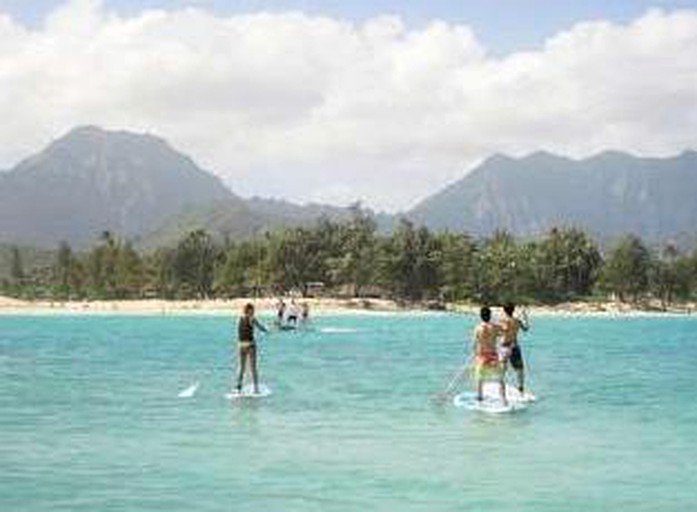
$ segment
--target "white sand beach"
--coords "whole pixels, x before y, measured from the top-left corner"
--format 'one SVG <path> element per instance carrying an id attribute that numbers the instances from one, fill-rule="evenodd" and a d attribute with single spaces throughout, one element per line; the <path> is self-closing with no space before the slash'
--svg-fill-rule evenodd
<path id="1" fill-rule="evenodd" d="M 194 300 L 174 300 L 152 299 L 131 300 L 53 301 L 44 300 L 28 301 L 8 297 L 0 296 L 0 314 L 125 314 L 160 315 L 193 314 L 211 315 L 238 314 L 246 303 L 253 303 L 260 314 L 268 314 L 274 312 L 278 298 L 249 298 Z M 298 302 L 307 302 L 312 314 L 343 314 L 355 312 L 386 312 L 407 311 L 393 301 L 381 299 L 363 299 L 310 298 L 306 299 L 298 299 Z M 287 303 L 291 299 L 285 299 Z"/>
<path id="2" fill-rule="evenodd" d="M 214 315 L 238 314 L 246 303 L 254 303 L 260 315 L 273 314 L 278 298 L 249 298 L 194 300 L 174 300 L 152 299 L 128 300 L 60 301 L 38 300 L 32 301 L 0 296 L 0 314 L 10 315 L 29 314 L 45 315 L 54 314 L 87 314 L 168 315 L 187 315 L 191 314 Z M 524 308 L 532 315 L 557 316 L 638 316 L 689 315 L 697 311 L 697 305 L 693 303 L 675 305 L 663 310 L 658 302 L 645 304 L 640 307 L 633 304 L 610 301 L 605 302 L 570 302 L 549 306 L 532 306 Z M 296 300 L 308 303 L 312 315 L 326 315 L 379 313 L 424 313 L 433 312 L 424 305 L 401 305 L 394 301 L 385 299 L 308 298 Z M 479 304 L 448 304 L 446 310 L 466 314 L 477 314 Z"/>

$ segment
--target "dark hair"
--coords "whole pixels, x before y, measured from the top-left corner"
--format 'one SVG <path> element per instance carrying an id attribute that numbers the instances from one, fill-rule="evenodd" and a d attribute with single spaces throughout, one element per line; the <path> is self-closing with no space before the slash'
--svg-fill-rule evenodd
<path id="1" fill-rule="evenodd" d="M 515 309 L 515 304 L 511 303 L 513 302 L 507 302 L 503 307 L 504 312 L 508 315 L 513 315 L 513 313 Z"/>
<path id="2" fill-rule="evenodd" d="M 491 318 L 491 309 L 487 306 L 485 306 L 480 309 L 480 315 L 481 319 L 485 322 L 488 322 Z"/>
<path id="3" fill-rule="evenodd" d="M 251 303 L 247 303 L 244 307 L 244 309 L 243 310 L 245 314 L 251 311 L 252 313 L 254 310 L 254 305 Z"/>

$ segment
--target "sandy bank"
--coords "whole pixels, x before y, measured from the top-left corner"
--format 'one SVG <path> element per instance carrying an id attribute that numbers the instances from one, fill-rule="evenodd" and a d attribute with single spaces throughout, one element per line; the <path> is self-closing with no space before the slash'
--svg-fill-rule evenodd
<path id="1" fill-rule="evenodd" d="M 518 308 L 518 311 L 525 310 L 531 315 L 540 316 L 582 316 L 615 317 L 690 315 L 697 312 L 697 304 L 691 303 L 673 305 L 663 309 L 658 301 L 646 303 L 641 305 L 611 301 L 599 302 L 568 302 L 552 305 L 534 306 Z M 460 311 L 465 313 L 478 314 L 479 305 L 454 305 L 450 308 L 455 311 Z"/>
<path id="2" fill-rule="evenodd" d="M 27 301 L 0 296 L 0 314 L 12 315 L 31 314 L 41 315 L 56 314 L 74 314 L 187 315 L 191 314 L 210 315 L 237 315 L 246 303 L 251 302 L 255 304 L 258 312 L 262 315 L 274 314 L 276 298 L 245 298 L 210 300 L 163 300 L 159 299 L 96 301 Z M 571 302 L 548 306 L 535 306 L 526 308 L 530 315 L 549 316 L 608 316 L 612 317 L 690 315 L 697 310 L 696 303 L 676 305 L 663 311 L 657 303 L 644 304 L 641 308 L 628 303 L 608 302 Z M 381 313 L 425 313 L 429 312 L 425 307 L 411 306 L 403 306 L 394 301 L 382 299 L 363 299 L 311 298 L 297 301 L 309 303 L 311 315 L 327 315 Z M 447 309 L 454 312 L 474 315 L 478 314 L 479 304 L 451 304 Z"/>
<path id="3" fill-rule="evenodd" d="M 239 314 L 246 303 L 254 303 L 259 314 L 270 314 L 275 311 L 276 299 L 268 298 L 255 299 L 251 298 L 244 298 L 212 300 L 164 300 L 158 299 L 97 301 L 26 301 L 0 296 L 0 314 L 140 314 L 147 315 L 208 314 L 212 315 Z M 323 298 L 321 299 L 304 299 L 298 302 L 307 302 L 310 307 L 311 314 L 337 314 L 359 312 L 389 312 L 404 311 L 393 301 L 378 299 L 343 299 Z"/>

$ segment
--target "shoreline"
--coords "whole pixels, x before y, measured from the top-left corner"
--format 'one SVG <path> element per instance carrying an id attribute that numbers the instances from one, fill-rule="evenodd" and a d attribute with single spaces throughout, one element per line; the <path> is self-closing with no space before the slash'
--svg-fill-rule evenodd
<path id="1" fill-rule="evenodd" d="M 250 298 L 191 300 L 139 299 L 131 300 L 57 301 L 42 300 L 29 301 L 0 296 L 0 316 L 38 315 L 138 315 L 149 316 L 204 315 L 217 316 L 237 315 L 248 302 L 254 303 L 260 316 L 273 315 L 277 298 Z M 365 314 L 431 314 L 458 313 L 477 316 L 479 304 L 448 304 L 441 310 L 428 308 L 427 304 L 415 305 L 403 305 L 391 300 L 381 299 L 297 298 L 297 302 L 308 302 L 311 317 Z M 530 315 L 542 316 L 603 317 L 617 318 L 628 317 L 653 317 L 692 316 L 697 310 L 696 303 L 676 304 L 664 311 L 658 305 L 651 303 L 642 307 L 632 304 L 608 301 L 604 302 L 568 302 L 550 306 L 542 305 L 524 307 Z"/>
<path id="2" fill-rule="evenodd" d="M 0 296 L 0 315 L 139 315 L 148 316 L 183 315 L 222 316 L 239 314 L 246 303 L 254 304 L 259 315 L 264 316 L 275 314 L 276 298 L 247 298 L 192 300 L 139 299 L 129 300 L 57 301 L 44 300 L 28 301 Z M 381 299 L 345 299 L 324 298 L 320 299 L 298 299 L 297 303 L 308 302 L 312 316 L 371 313 L 380 314 L 412 311 L 398 306 L 395 302 Z M 426 311 L 415 309 L 414 311 Z"/>

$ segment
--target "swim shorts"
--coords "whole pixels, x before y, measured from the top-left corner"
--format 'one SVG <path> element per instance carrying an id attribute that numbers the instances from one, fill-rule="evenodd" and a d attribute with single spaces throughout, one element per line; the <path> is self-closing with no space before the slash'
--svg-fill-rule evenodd
<path id="1" fill-rule="evenodd" d="M 521 370 L 524 368 L 524 365 L 521 351 L 519 345 L 512 346 L 512 348 L 508 359 L 511 365 L 514 369 Z"/>
<path id="2" fill-rule="evenodd" d="M 512 348 L 510 345 L 501 345 L 498 349 L 498 353 L 499 357 L 502 361 L 506 360 L 511 356 L 511 352 Z"/>
<path id="3" fill-rule="evenodd" d="M 475 380 L 500 380 L 501 376 L 501 365 L 497 358 L 489 358 L 491 357 L 483 358 L 479 357 L 476 362 L 474 372 Z"/>

